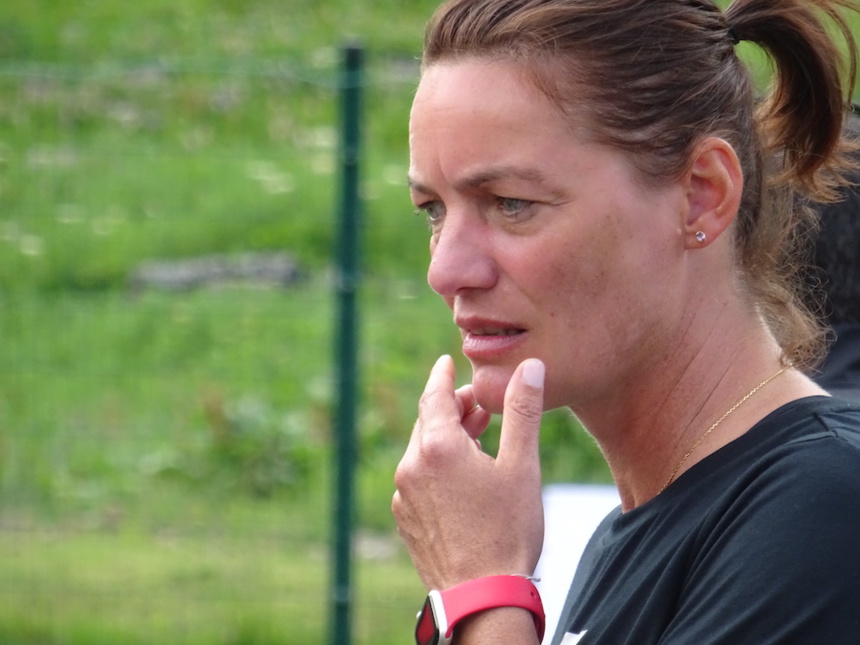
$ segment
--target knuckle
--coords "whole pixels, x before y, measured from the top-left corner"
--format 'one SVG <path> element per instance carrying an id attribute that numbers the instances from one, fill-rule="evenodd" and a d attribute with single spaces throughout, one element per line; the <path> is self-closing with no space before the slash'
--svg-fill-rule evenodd
<path id="1" fill-rule="evenodd" d="M 443 465 L 451 461 L 452 448 L 447 441 L 434 435 L 413 439 L 414 443 L 400 461 L 394 472 L 394 483 L 397 491 L 407 491 L 422 484 L 431 473 L 438 472 Z"/>
<path id="2" fill-rule="evenodd" d="M 422 465 L 431 471 L 436 471 L 442 466 L 451 462 L 453 457 L 452 452 L 454 448 L 451 443 L 440 436 L 435 434 L 423 438 L 418 447 L 418 459 Z"/>
<path id="3" fill-rule="evenodd" d="M 537 400 L 533 397 L 515 397 L 506 404 L 504 412 L 509 415 L 513 414 L 513 416 L 520 418 L 528 422 L 536 422 L 540 421 L 542 414 L 542 408 Z"/>
<path id="4" fill-rule="evenodd" d="M 397 490 L 395 497 L 399 499 L 399 491 L 408 487 L 413 477 L 413 469 L 411 460 L 408 460 L 404 457 L 395 470 L 394 477 L 394 483 Z"/>

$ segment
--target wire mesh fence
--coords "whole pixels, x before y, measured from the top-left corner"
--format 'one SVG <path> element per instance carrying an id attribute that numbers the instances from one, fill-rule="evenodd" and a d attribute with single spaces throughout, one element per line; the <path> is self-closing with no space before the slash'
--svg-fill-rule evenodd
<path id="1" fill-rule="evenodd" d="M 328 632 L 330 519 L 333 296 L 331 274 L 337 150 L 335 61 L 305 66 L 271 61 L 152 61 L 85 66 L 4 63 L 0 68 L 0 223 L 0 481 L 0 642 L 21 643 L 324 643 Z M 410 215 L 405 195 L 404 108 L 415 79 L 414 61 L 378 58 L 367 76 L 372 121 L 363 183 L 367 209 L 366 241 L 380 251 L 369 256 L 362 301 L 374 314 L 362 324 L 363 397 L 361 425 L 355 626 L 357 642 L 404 642 L 421 589 L 394 537 L 388 512 L 393 466 L 411 425 L 411 406 L 425 369 L 416 369 L 415 339 L 423 333 L 434 351 L 448 351 L 443 311 L 428 308 L 421 280 L 423 225 Z"/>

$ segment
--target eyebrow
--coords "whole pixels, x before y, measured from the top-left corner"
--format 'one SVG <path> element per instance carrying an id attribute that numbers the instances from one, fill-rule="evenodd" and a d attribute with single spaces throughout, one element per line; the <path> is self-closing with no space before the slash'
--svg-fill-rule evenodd
<path id="1" fill-rule="evenodd" d="M 457 182 L 455 187 L 459 189 L 466 188 L 478 188 L 488 183 L 506 179 L 516 179 L 538 183 L 544 183 L 547 179 L 547 175 L 539 169 L 509 165 L 491 167 L 469 175 Z M 434 192 L 410 175 L 407 180 L 409 187 L 418 192 L 429 194 Z"/>

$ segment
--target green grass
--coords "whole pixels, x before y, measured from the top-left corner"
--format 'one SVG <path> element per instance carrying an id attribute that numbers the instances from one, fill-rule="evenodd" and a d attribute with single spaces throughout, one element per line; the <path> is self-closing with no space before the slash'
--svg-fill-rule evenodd
<path id="1" fill-rule="evenodd" d="M 301 433 L 299 441 L 321 453 L 328 449 L 333 391 L 333 349 L 334 296 L 318 282 L 291 291 L 232 289 L 179 295 L 156 293 L 100 293 L 60 295 L 18 292 L 4 299 L 0 312 L 0 328 L 16 342 L 0 344 L 0 424 L 7 429 L 3 441 L 4 465 L 0 491 L 30 499 L 75 498 L 64 489 L 95 491 L 89 484 L 106 480 L 106 491 L 144 491 L 152 475 L 181 475 L 192 484 L 209 473 L 200 462 L 213 446 L 221 417 L 234 412 L 255 427 L 282 423 L 292 432 Z M 440 352 L 457 354 L 458 336 L 448 321 L 450 315 L 420 283 L 404 280 L 370 282 L 362 300 L 362 454 L 368 459 L 406 444 L 427 370 Z M 467 378 L 468 368 L 460 358 L 461 378 Z"/>
<path id="2" fill-rule="evenodd" d="M 0 11 L 0 57 L 16 59 L 34 59 L 46 62 L 103 62 L 107 59 L 163 56 L 236 58 L 244 56 L 301 57 L 320 63 L 327 62 L 330 48 L 347 37 L 369 39 L 381 50 L 414 53 L 419 44 L 424 22 L 438 3 L 434 0 L 328 0 L 322 3 L 312 0 L 179 0 L 155 0 L 134 4 L 117 2 L 65 3 L 55 0 L 11 0 Z"/>
<path id="3" fill-rule="evenodd" d="M 0 288 L 76 289 L 81 290 L 122 287 L 130 270 L 143 259 L 181 257 L 205 253 L 287 248 L 311 268 L 320 268 L 332 255 L 337 167 L 336 94 L 330 89 L 285 80 L 282 86 L 265 79 L 244 76 L 156 73 L 144 83 L 134 75 L 61 80 L 36 78 L 41 90 L 36 93 L 18 78 L 0 78 L 0 90 L 6 98 L 0 112 L 0 184 Z M 409 85 L 378 86 L 367 97 L 366 111 L 377 116 L 370 123 L 363 180 L 366 202 L 366 236 L 369 249 L 390 249 L 390 253 L 372 253 L 366 260 L 371 272 L 405 268 L 418 274 L 425 254 L 425 236 L 407 234 L 411 209 L 406 191 L 405 130 Z"/>
<path id="4" fill-rule="evenodd" d="M 17 340 L 0 346 L 0 424 L 3 428 L 0 528 L 0 559 L 5 563 L 0 592 L 6 599 L 0 612 L 0 641 L 14 643 L 172 642 L 177 643 L 319 643 L 327 623 L 331 494 L 329 438 L 331 391 L 330 339 L 333 298 L 317 284 L 293 291 L 251 291 L 239 289 L 183 295 L 106 293 L 50 295 L 20 293 L 4 302 L 0 326 Z M 358 561 L 355 618 L 357 643 L 404 642 L 421 596 L 420 585 L 398 543 L 389 511 L 393 470 L 409 434 L 425 372 L 439 351 L 453 351 L 457 342 L 444 311 L 422 285 L 403 280 L 371 283 L 364 292 L 363 396 L 357 516 L 365 534 L 394 550 L 380 560 Z M 302 486 L 259 497 L 236 485 L 235 471 L 212 456 L 213 427 L 205 412 L 215 399 L 222 406 L 249 400 L 272 416 L 290 417 L 303 432 L 313 468 Z M 601 472 L 594 450 L 571 448 L 554 461 L 557 473 L 589 453 L 596 478 Z M 402 333 L 404 329 L 422 329 L 421 339 Z M 543 432 L 559 432 L 558 423 L 546 423 Z"/>
<path id="5" fill-rule="evenodd" d="M 0 641 L 22 643 L 136 642 L 137 633 L 162 634 L 167 642 L 319 642 L 325 625 L 331 517 L 330 439 L 333 297 L 317 283 L 293 291 L 225 290 L 178 295 L 151 293 L 38 294 L 20 291 L 3 302 L 0 326 L 17 341 L 0 345 L 0 423 L 6 430 L 0 443 L 1 464 L 0 559 L 16 566 L 0 579 L 0 593 L 11 598 L 0 614 Z M 357 518 L 363 533 L 389 546 L 398 544 L 389 510 L 393 471 L 408 437 L 427 368 L 441 351 L 454 351 L 458 340 L 442 307 L 421 283 L 403 279 L 371 282 L 363 291 L 363 388 Z M 299 487 L 277 488 L 263 497 L 242 486 L 237 466 L 213 452 L 216 426 L 206 413 L 244 403 L 262 412 L 262 423 L 282 418 L 301 431 L 312 469 Z M 382 559 L 358 563 L 357 642 L 402 642 L 411 625 L 420 587 L 401 549 Z M 543 425 L 547 443 L 546 467 L 558 477 L 605 477 L 596 449 L 559 414 Z M 281 629 L 298 612 L 309 632 Z M 271 576 L 255 582 L 257 570 L 271 561 Z M 289 584 L 295 578 L 311 585 L 304 595 Z M 372 630 L 382 621 L 383 636 Z M 496 429 L 485 442 L 491 449 Z M 187 641 L 167 638 L 177 632 Z"/>
<path id="6" fill-rule="evenodd" d="M 275 535 L 249 540 L 216 533 L 203 541 L 197 535 L 118 533 L 45 533 L 0 533 L 0 552 L 4 557 L 3 600 L 0 604 L 0 640 L 5 643 L 59 643 L 75 645 L 171 643 L 177 645 L 245 645 L 318 643 L 328 628 L 328 574 L 325 553 L 319 546 L 286 542 Z M 357 643 L 402 643 L 412 627 L 414 606 L 421 602 L 421 586 L 402 553 L 383 562 L 364 560 L 356 567 L 356 599 L 354 606 Z"/>

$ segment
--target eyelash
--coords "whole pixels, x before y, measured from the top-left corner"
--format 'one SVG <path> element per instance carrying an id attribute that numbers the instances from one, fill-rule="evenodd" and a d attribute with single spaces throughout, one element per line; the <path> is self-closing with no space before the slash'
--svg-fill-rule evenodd
<path id="1" fill-rule="evenodd" d="M 502 212 L 504 216 L 516 219 L 534 202 L 524 199 L 504 197 L 495 197 L 495 205 Z M 414 214 L 418 216 L 423 215 L 431 227 L 444 216 L 444 206 L 440 201 L 429 201 L 416 207 Z M 443 211 L 441 214 L 437 214 L 440 209 Z M 511 204 L 516 207 L 510 208 Z"/>
<path id="2" fill-rule="evenodd" d="M 520 214 L 530 206 L 532 202 L 524 199 L 500 197 L 498 197 L 497 202 L 501 210 L 503 210 L 507 216 L 517 216 Z M 505 208 L 512 203 L 516 204 L 518 207 L 514 209 Z"/>
<path id="3" fill-rule="evenodd" d="M 444 208 L 440 201 L 431 201 L 417 206 L 414 212 L 415 215 L 419 216 L 423 215 L 428 223 L 431 227 L 437 221 L 442 218 L 439 214 L 434 216 L 433 211 L 439 208 Z"/>

